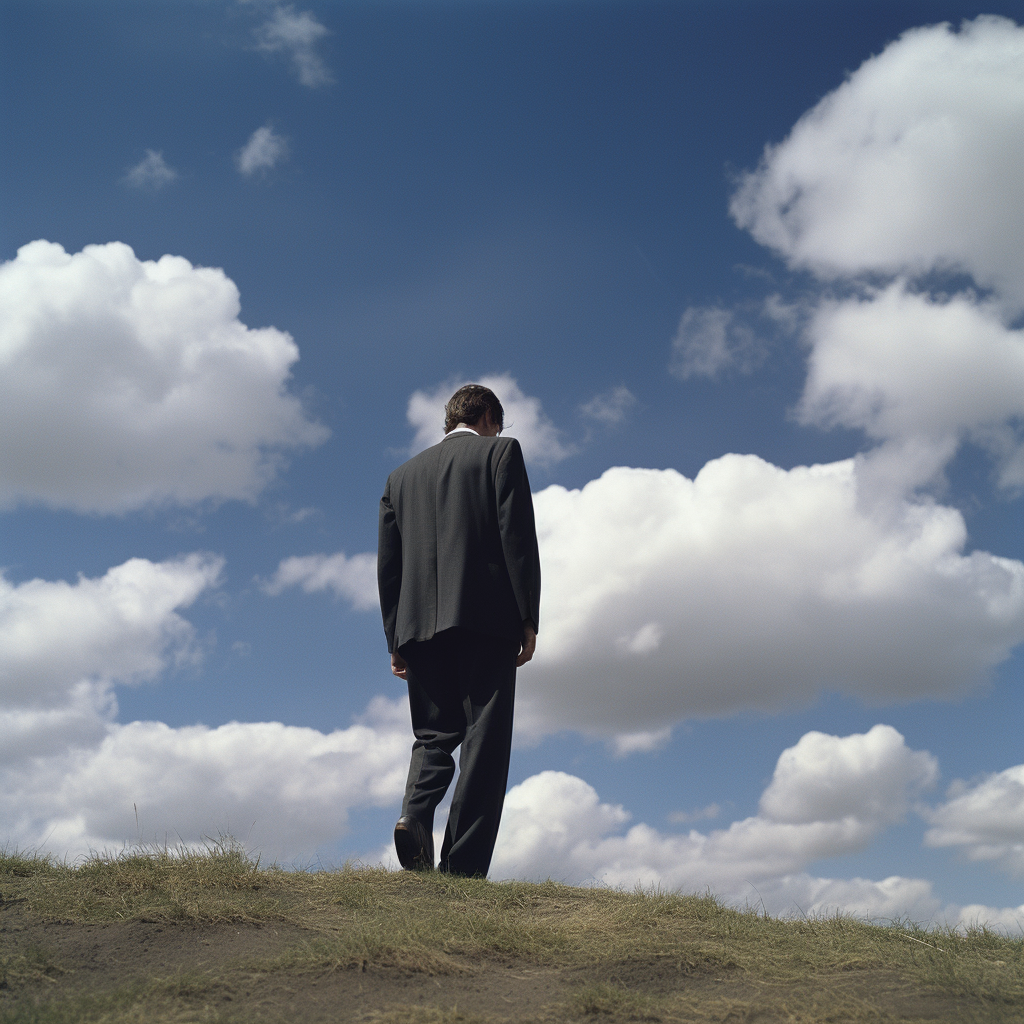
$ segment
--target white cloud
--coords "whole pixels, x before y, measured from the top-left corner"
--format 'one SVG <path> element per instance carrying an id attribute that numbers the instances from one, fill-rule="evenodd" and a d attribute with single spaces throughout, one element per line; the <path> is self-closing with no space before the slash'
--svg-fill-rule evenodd
<path id="1" fill-rule="evenodd" d="M 71 256 L 56 244 L 38 240 L 20 248 L 15 259 L 0 265 L 0 500 L 0 506 L 32 501 L 81 511 L 122 512 L 157 503 L 255 497 L 276 473 L 284 449 L 318 444 L 327 430 L 307 419 L 298 399 L 287 391 L 290 368 L 298 358 L 298 349 L 289 334 L 272 327 L 252 330 L 239 321 L 239 291 L 221 269 L 194 267 L 184 258 L 167 255 L 156 261 L 140 261 L 123 242 L 89 246 Z"/>
<path id="2" fill-rule="evenodd" d="M 946 802 L 928 812 L 926 816 L 932 827 L 926 834 L 925 842 L 932 847 L 959 847 L 974 861 L 991 861 L 1016 877 L 1024 877 L 1024 765 L 1017 765 L 970 785 L 959 783 L 952 787 Z"/>
<path id="3" fill-rule="evenodd" d="M 0 764 L 53 755 L 76 746 L 88 746 L 100 742 L 117 711 L 114 684 L 132 684 L 156 678 L 168 665 L 195 662 L 198 657 L 192 626 L 178 613 L 218 582 L 223 560 L 206 555 L 195 554 L 157 564 L 136 557 L 96 578 L 80 577 L 75 584 L 36 579 L 13 585 L 0 577 Z"/>
<path id="4" fill-rule="evenodd" d="M 263 587 L 266 593 L 275 596 L 290 586 L 300 585 L 306 594 L 331 589 L 337 597 L 346 598 L 356 610 L 369 610 L 379 607 L 376 572 L 376 555 L 372 553 L 361 553 L 349 556 L 339 552 L 332 555 L 318 554 L 290 557 L 281 561 L 273 578 Z"/>
<path id="5" fill-rule="evenodd" d="M 959 512 L 933 503 L 907 501 L 875 511 L 859 503 L 858 465 L 853 461 L 783 470 L 752 456 L 728 455 L 708 463 L 692 482 L 674 470 L 613 468 L 578 491 L 552 485 L 534 496 L 544 576 L 539 643 L 533 663 L 521 673 L 517 721 L 528 735 L 570 728 L 604 736 L 655 732 L 688 717 L 728 714 L 747 707 L 772 710 L 808 704 L 823 692 L 845 692 L 874 703 L 959 695 L 984 678 L 1024 637 L 1024 564 L 979 552 L 961 555 L 967 532 Z M 589 699 L 578 700 L 582 684 Z"/>
<path id="6" fill-rule="evenodd" d="M 82 577 L 74 584 L 33 579 L 13 586 L 0 576 L 0 704 L 4 708 L 49 709 L 68 704 L 70 694 L 84 682 L 108 687 L 116 683 L 134 683 L 155 678 L 172 659 L 180 663 L 192 656 L 193 628 L 176 611 L 191 605 L 204 590 L 216 585 L 224 561 L 211 556 L 194 554 L 176 560 L 156 563 L 136 557 L 93 579 Z"/>
<path id="7" fill-rule="evenodd" d="M 760 799 L 760 815 L 778 822 L 797 823 L 840 820 L 851 816 L 862 817 L 881 823 L 895 822 L 903 817 L 918 794 L 935 783 L 938 777 L 938 763 L 931 754 L 906 748 L 902 736 L 890 726 L 879 724 L 866 733 L 840 738 L 810 731 L 780 756 L 771 782 Z"/>
<path id="8" fill-rule="evenodd" d="M 276 723 L 228 723 L 212 730 L 203 725 L 175 728 L 154 721 L 109 726 L 99 743 L 46 758 L 27 759 L 0 771 L 0 816 L 7 839 L 22 848 L 42 848 L 74 857 L 96 849 L 117 849 L 128 842 L 201 844 L 205 837 L 230 834 L 262 853 L 264 860 L 306 858 L 341 838 L 350 807 L 390 806 L 402 797 L 408 763 L 408 711 L 405 702 L 375 698 L 362 722 L 328 733 Z"/>
<path id="9" fill-rule="evenodd" d="M 507 794 L 490 874 L 492 878 L 553 878 L 570 882 L 597 880 L 588 869 L 594 859 L 589 845 L 628 822 L 630 815 L 622 806 L 601 803 L 594 788 L 580 778 L 559 771 L 544 771 L 511 788 Z"/>
<path id="10" fill-rule="evenodd" d="M 288 156 L 288 148 L 286 140 L 274 132 L 268 124 L 255 130 L 244 147 L 238 152 L 237 163 L 239 171 L 246 176 L 250 176 L 259 170 L 269 170 Z"/>
<path id="11" fill-rule="evenodd" d="M 767 148 L 760 168 L 744 177 L 730 207 L 738 223 L 793 264 L 829 278 L 875 272 L 922 274 L 931 270 L 961 270 L 983 286 L 996 288 L 1018 307 L 1024 306 L 1024 194 L 1020 187 L 1020 169 L 1024 164 L 1024 29 L 1005 18 L 982 16 L 955 31 L 947 25 L 911 29 L 868 61 L 799 120 L 784 143 Z"/>
<path id="12" fill-rule="evenodd" d="M 531 777 L 509 790 L 491 871 L 491 878 L 555 879 L 572 884 L 602 884 L 630 888 L 638 884 L 686 892 L 711 891 L 733 905 L 752 905 L 778 915 L 845 913 L 886 920 L 905 918 L 965 925 L 982 923 L 1016 932 L 1024 909 L 942 906 L 926 880 L 892 876 L 882 880 L 814 878 L 804 868 L 813 862 L 862 850 L 898 819 L 937 775 L 936 760 L 926 752 L 908 750 L 901 735 L 889 726 L 877 725 L 866 734 L 841 737 L 810 733 L 781 755 L 771 784 L 762 798 L 759 814 L 709 832 L 662 833 L 641 822 L 622 832 L 631 817 L 622 806 L 602 803 L 596 791 L 582 779 L 550 770 Z M 713 805 L 696 816 L 713 817 L 719 810 Z M 894 803 L 879 798 L 879 786 Z"/>
<path id="13" fill-rule="evenodd" d="M 997 303 L 962 294 L 940 301 L 908 291 L 905 282 L 900 281 L 860 298 L 821 302 L 806 328 L 813 349 L 799 413 L 804 422 L 863 428 L 869 437 L 887 443 L 868 456 L 872 467 L 894 462 L 904 485 L 922 484 L 941 470 L 965 436 L 994 449 L 1005 486 L 1024 486 L 1024 436 L 1019 427 L 1024 418 L 1024 330 L 1012 330 L 1004 324 Z M 893 480 L 884 487 L 891 493 L 897 482 Z"/>
<path id="14" fill-rule="evenodd" d="M 1001 931 L 1017 938 L 1024 933 L 1024 904 L 1014 908 L 996 908 L 978 904 L 964 906 L 951 906 L 937 916 L 939 921 L 951 927 L 965 930 L 982 927 Z"/>
<path id="15" fill-rule="evenodd" d="M 457 389 L 467 383 L 478 383 L 489 388 L 496 394 L 504 409 L 505 429 L 503 434 L 519 439 L 526 460 L 546 465 L 561 461 L 573 453 L 573 448 L 562 441 L 560 432 L 543 413 L 539 399 L 524 395 L 514 378 L 507 374 L 485 376 L 476 381 L 453 381 L 442 384 L 432 392 L 415 391 L 410 398 L 407 411 L 408 421 L 417 431 L 410 451 L 416 453 L 440 441 L 444 437 L 445 405 Z"/>
<path id="16" fill-rule="evenodd" d="M 166 164 L 162 152 L 147 149 L 145 157 L 127 172 L 123 180 L 127 184 L 140 189 L 150 188 L 157 190 L 169 184 L 178 177 L 178 172 Z"/>
<path id="17" fill-rule="evenodd" d="M 738 319 L 734 311 L 716 307 L 690 307 L 683 312 L 672 346 L 671 372 L 684 380 L 694 376 L 714 378 L 722 371 L 733 367 L 743 372 L 749 372 L 762 360 L 763 350 L 752 330 Z"/>
<path id="18" fill-rule="evenodd" d="M 636 403 L 636 397 L 624 386 L 620 385 L 610 391 L 596 395 L 590 400 L 580 406 L 580 413 L 586 418 L 595 420 L 606 426 L 613 426 L 623 421 L 631 409 Z"/>
<path id="19" fill-rule="evenodd" d="M 661 645 L 664 632 L 659 622 L 647 622 L 634 633 L 621 636 L 616 639 L 616 646 L 620 652 L 626 655 L 644 655 L 654 653 Z"/>
<path id="20" fill-rule="evenodd" d="M 839 738 L 812 732 L 783 754 L 757 815 L 707 833 L 663 834 L 641 822 L 618 835 L 631 816 L 620 806 L 601 803 L 596 791 L 583 780 L 560 772 L 543 772 L 515 787 L 508 793 L 491 876 L 496 877 L 554 878 L 575 883 L 591 881 L 630 888 L 637 883 L 698 892 L 709 889 L 733 903 L 763 898 L 769 913 L 791 913 L 798 902 L 806 913 L 821 913 L 838 906 L 875 916 L 897 916 L 911 909 L 931 915 L 939 908 L 926 883 L 896 878 L 881 882 L 817 879 L 802 873 L 810 862 L 863 850 L 887 825 L 900 819 L 910 803 L 935 777 L 937 765 L 929 753 L 908 751 L 900 733 L 881 724 L 866 734 Z M 881 783 L 896 802 L 893 808 L 878 799 L 874 787 Z M 816 813 L 792 814 L 806 800 Z"/>
<path id="21" fill-rule="evenodd" d="M 271 722 L 173 728 L 158 722 L 115 723 L 112 685 L 152 677 L 176 659 L 191 657 L 191 627 L 178 614 L 218 580 L 220 560 L 192 555 L 160 565 L 134 559 L 96 579 L 81 579 L 74 585 L 36 581 L 5 587 L 0 618 L 0 729 L 0 829 L 11 844 L 72 857 L 134 843 L 199 845 L 207 838 L 231 833 L 266 860 L 310 860 L 321 850 L 332 856 L 355 807 L 396 807 L 404 787 L 410 745 L 407 702 L 375 698 L 355 725 L 329 733 Z M 560 879 L 631 887 L 637 882 L 694 892 L 709 888 L 736 904 L 762 902 L 771 913 L 825 913 L 836 909 L 873 916 L 990 923 L 1013 931 L 1020 912 L 975 906 L 940 908 L 927 882 L 905 878 L 836 880 L 812 877 L 804 868 L 815 861 L 861 850 L 901 816 L 937 774 L 930 754 L 909 750 L 896 730 L 880 724 L 865 734 L 839 738 L 811 732 L 782 754 L 756 815 L 707 833 L 664 834 L 641 823 L 628 828 L 630 814 L 622 807 L 604 803 L 585 781 L 563 773 L 543 772 L 509 791 L 492 876 Z M 714 804 L 699 816 L 717 814 Z"/>
<path id="22" fill-rule="evenodd" d="M 255 31 L 259 48 L 267 52 L 285 52 L 291 59 L 300 83 L 313 89 L 334 82 L 333 76 L 316 49 L 317 45 L 330 31 L 309 11 L 297 13 L 291 5 L 277 6 L 268 20 Z"/>
<path id="23" fill-rule="evenodd" d="M 714 819 L 720 816 L 721 808 L 717 803 L 712 803 L 704 807 L 690 812 L 680 811 L 670 812 L 667 816 L 667 820 L 673 824 L 686 824 L 700 820 Z"/>
<path id="24" fill-rule="evenodd" d="M 71 857 L 136 841 L 192 844 L 228 832 L 271 858 L 307 857 L 342 835 L 349 807 L 393 805 L 403 793 L 410 744 L 407 702 L 375 698 L 357 724 L 328 733 L 274 723 L 231 723 L 212 729 L 202 725 L 174 728 L 155 722 L 116 723 L 115 686 L 154 679 L 172 664 L 194 659 L 193 628 L 179 613 L 218 582 L 222 560 L 195 554 L 159 564 L 135 558 L 95 579 L 81 578 L 74 584 L 34 580 L 15 585 L 0 581 L 0 835 L 19 848 L 40 848 Z"/>
<path id="25" fill-rule="evenodd" d="M 743 178 L 730 206 L 737 223 L 796 267 L 808 269 L 822 280 L 841 282 L 847 297 L 819 299 L 805 331 L 811 350 L 809 373 L 799 412 L 803 422 L 858 427 L 881 445 L 865 458 L 864 484 L 883 498 L 935 481 L 964 439 L 971 438 L 994 453 L 1003 487 L 1024 487 L 1024 332 L 1013 327 L 1024 306 L 1024 195 L 1019 182 L 1024 153 L 1024 29 L 1005 18 L 982 16 L 954 31 L 947 25 L 912 29 L 867 62 L 797 122 L 785 142 L 767 148 L 760 166 Z M 967 275 L 987 296 L 962 288 L 952 297 L 936 291 L 935 273 L 948 282 L 950 273 Z M 711 365 L 722 347 L 709 346 Z"/>
<path id="26" fill-rule="evenodd" d="M 111 686 L 101 681 L 83 679 L 75 683 L 67 680 L 61 692 L 52 695 L 53 706 L 18 704 L 16 700 L 0 702 L 0 776 L 5 766 L 62 754 L 70 748 L 90 747 L 101 742 L 117 712 L 117 701 Z"/>
<path id="27" fill-rule="evenodd" d="M 611 748 L 614 755 L 621 758 L 634 753 L 649 753 L 663 748 L 669 743 L 672 733 L 671 727 L 666 727 L 662 729 L 618 734 L 611 738 Z"/>

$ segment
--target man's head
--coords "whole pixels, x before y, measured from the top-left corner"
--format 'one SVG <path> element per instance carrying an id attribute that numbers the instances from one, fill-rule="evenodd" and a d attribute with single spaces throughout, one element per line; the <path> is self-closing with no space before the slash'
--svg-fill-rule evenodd
<path id="1" fill-rule="evenodd" d="M 461 423 L 470 426 L 477 426 L 490 413 L 490 422 L 497 427 L 499 433 L 503 428 L 503 408 L 496 395 L 489 389 L 481 385 L 469 384 L 456 391 L 447 404 L 444 429 L 446 434 Z"/>

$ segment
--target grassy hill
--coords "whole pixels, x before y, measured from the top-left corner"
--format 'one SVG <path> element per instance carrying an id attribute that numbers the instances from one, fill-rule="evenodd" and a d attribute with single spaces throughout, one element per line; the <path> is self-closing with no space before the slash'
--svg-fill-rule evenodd
<path id="1" fill-rule="evenodd" d="M 0 853 L 0 1022 L 249 1022 L 376 1021 L 382 1024 L 479 1022 L 772 1021 L 1024 1021 L 1024 940 L 976 930 L 964 935 L 901 923 L 877 926 L 846 917 L 785 921 L 725 908 L 714 897 L 570 887 L 556 883 L 502 883 L 347 866 L 337 871 L 291 871 L 260 867 L 230 843 L 199 854 L 158 852 L 95 858 L 73 868 L 46 858 Z"/>

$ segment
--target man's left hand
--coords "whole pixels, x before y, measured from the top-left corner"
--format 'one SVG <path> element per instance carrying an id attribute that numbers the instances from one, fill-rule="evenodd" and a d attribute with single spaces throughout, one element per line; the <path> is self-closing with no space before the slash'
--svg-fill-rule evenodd
<path id="1" fill-rule="evenodd" d="M 516 668 L 520 667 L 532 659 L 535 651 L 537 634 L 532 622 L 527 621 L 523 623 L 523 637 L 521 643 L 521 650 L 516 660 Z"/>
<path id="2" fill-rule="evenodd" d="M 394 675 L 399 678 L 405 680 L 407 679 L 407 663 L 398 652 L 391 653 L 391 670 Z"/>

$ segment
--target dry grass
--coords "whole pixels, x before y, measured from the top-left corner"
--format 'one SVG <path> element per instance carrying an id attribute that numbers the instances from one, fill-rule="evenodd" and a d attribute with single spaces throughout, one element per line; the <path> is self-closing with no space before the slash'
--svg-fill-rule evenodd
<path id="1" fill-rule="evenodd" d="M 211 992 L 290 979 L 290 985 L 348 972 L 391 972 L 444 979 L 449 988 L 486 970 L 527 969 L 558 979 L 560 997 L 528 1017 L 477 1013 L 472 1005 L 390 1007 L 363 1016 L 383 1023 L 407 1021 L 466 1022 L 500 1020 L 701 1021 L 742 1019 L 758 1007 L 768 1021 L 879 1020 L 1024 1021 L 1024 941 L 976 928 L 965 933 L 921 929 L 905 921 L 881 926 L 844 916 L 788 922 L 725 907 L 711 896 L 575 888 L 554 883 L 502 883 L 347 866 L 337 871 L 288 871 L 257 866 L 229 841 L 202 852 L 133 852 L 70 866 L 47 858 L 0 853 L 0 908 L 20 899 L 31 920 L 87 923 L 142 922 L 204 926 L 278 922 L 297 929 L 297 939 L 272 955 L 247 955 L 216 972 L 156 979 L 143 985 L 82 996 L 66 991 L 60 1003 L 39 998 L 71 969 L 43 947 L 22 948 L 0 955 L 0 989 L 33 993 L 32 1000 L 0 1004 L 0 1019 L 11 1021 L 89 1020 L 118 1022 L 247 1020 L 235 1007 L 213 1006 Z M 933 1007 L 917 1018 L 914 1007 Z"/>
<path id="2" fill-rule="evenodd" d="M 217 843 L 200 852 L 185 850 L 133 851 L 110 857 L 96 855 L 73 867 L 48 856 L 29 856 L 0 852 L 0 886 L 6 880 L 19 880 L 18 893 L 41 918 L 84 921 L 137 920 L 189 922 L 242 921 L 263 921 L 278 913 L 277 900 L 266 901 L 262 895 L 271 877 L 287 875 L 280 870 L 261 871 L 234 842 Z"/>

